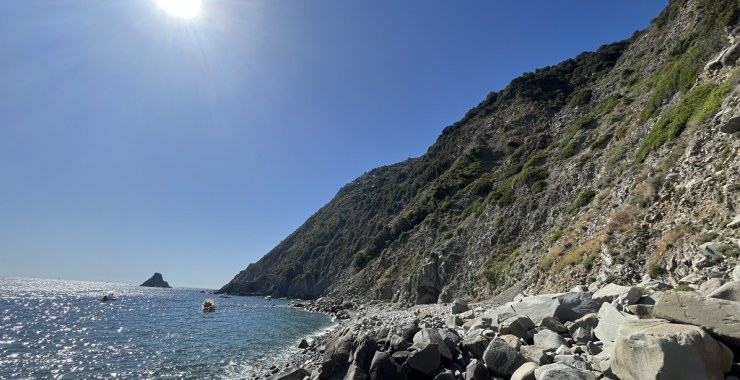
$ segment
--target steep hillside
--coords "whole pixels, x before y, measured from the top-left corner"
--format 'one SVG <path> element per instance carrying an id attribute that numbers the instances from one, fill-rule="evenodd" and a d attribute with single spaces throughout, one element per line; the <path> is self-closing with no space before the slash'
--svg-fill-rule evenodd
<path id="1" fill-rule="evenodd" d="M 313 298 L 326 294 L 350 298 L 374 298 L 406 303 L 433 303 L 463 296 L 476 300 L 508 290 L 561 290 L 577 283 L 623 281 L 652 277 L 670 281 L 696 270 L 722 272 L 740 253 L 738 230 L 732 222 L 740 196 L 740 134 L 721 133 L 720 128 L 731 131 L 740 93 L 735 65 L 738 55 L 740 3 L 736 0 L 673 0 L 648 29 L 622 41 L 516 78 L 503 91 L 492 93 L 454 125 L 448 127 L 422 157 L 370 171 L 342 188 L 337 196 L 264 257 L 235 276 L 220 292 Z M 721 252 L 709 259 L 700 253 L 699 244 L 712 241 Z"/>

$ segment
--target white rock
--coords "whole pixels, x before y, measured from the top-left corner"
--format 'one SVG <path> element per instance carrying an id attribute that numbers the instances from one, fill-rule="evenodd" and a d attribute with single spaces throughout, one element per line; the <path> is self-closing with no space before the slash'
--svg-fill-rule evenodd
<path id="1" fill-rule="evenodd" d="M 602 341 L 609 342 L 613 342 L 617 334 L 619 327 L 626 321 L 630 319 L 638 319 L 636 316 L 620 312 L 615 307 L 608 303 L 604 303 L 599 311 L 598 315 L 599 323 L 594 330 L 594 334 Z"/>
<path id="2" fill-rule="evenodd" d="M 642 289 L 638 287 L 626 286 L 622 286 L 611 283 L 603 287 L 593 294 L 592 299 L 599 304 L 606 302 L 612 303 L 611 302 L 619 298 L 625 299 L 630 305 L 636 303 L 640 298 L 642 294 Z"/>
<path id="3" fill-rule="evenodd" d="M 623 380 L 658 379 L 691 379 L 724 380 L 724 373 L 728 372 L 732 365 L 732 351 L 722 343 L 717 341 L 700 328 L 695 326 L 671 324 L 664 320 L 628 320 L 620 327 L 611 356 L 611 369 L 616 376 Z"/>

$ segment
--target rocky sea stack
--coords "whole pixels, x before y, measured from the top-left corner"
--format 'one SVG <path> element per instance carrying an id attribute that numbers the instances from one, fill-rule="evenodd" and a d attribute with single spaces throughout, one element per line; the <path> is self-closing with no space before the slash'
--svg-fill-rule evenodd
<path id="1" fill-rule="evenodd" d="M 171 288 L 171 286 L 167 283 L 169 282 L 164 281 L 163 277 L 161 273 L 155 272 L 153 276 L 140 285 L 140 286 L 147 287 L 149 287 Z"/>

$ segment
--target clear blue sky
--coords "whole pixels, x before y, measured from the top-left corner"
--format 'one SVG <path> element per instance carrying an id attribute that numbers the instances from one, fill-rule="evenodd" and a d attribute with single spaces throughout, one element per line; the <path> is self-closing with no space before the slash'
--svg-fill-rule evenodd
<path id="1" fill-rule="evenodd" d="M 580 1 L 296 0 L 203 0 L 201 12 L 191 21 L 166 15 L 152 0 L 4 0 L 0 2 L 0 275 L 141 283 L 157 270 L 174 286 L 221 287 L 249 263 L 259 259 L 333 197 L 340 187 L 372 168 L 423 155 L 445 126 L 457 121 L 491 91 L 501 89 L 516 76 L 630 36 L 635 30 L 644 29 L 668 2 L 664 0 Z"/>

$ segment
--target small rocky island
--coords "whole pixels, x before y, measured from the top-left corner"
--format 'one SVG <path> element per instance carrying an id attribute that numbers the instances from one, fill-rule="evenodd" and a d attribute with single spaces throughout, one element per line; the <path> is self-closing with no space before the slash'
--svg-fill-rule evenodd
<path id="1" fill-rule="evenodd" d="M 140 285 L 140 286 L 147 287 L 149 287 L 171 288 L 171 286 L 167 283 L 169 282 L 164 281 L 163 277 L 161 273 L 155 272 L 153 276 Z"/>

